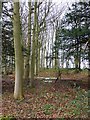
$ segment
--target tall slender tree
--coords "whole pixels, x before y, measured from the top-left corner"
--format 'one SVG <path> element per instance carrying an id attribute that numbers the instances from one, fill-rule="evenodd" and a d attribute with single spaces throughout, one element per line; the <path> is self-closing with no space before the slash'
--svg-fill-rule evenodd
<path id="1" fill-rule="evenodd" d="M 37 1 L 35 0 L 34 11 L 34 21 L 33 30 L 33 34 L 32 45 L 32 49 L 31 62 L 31 86 L 34 87 L 35 87 L 34 77 L 35 73 L 35 46 L 36 40 L 35 42 L 36 30 L 36 26 L 37 12 Z"/>
<path id="2" fill-rule="evenodd" d="M 39 29 L 38 20 L 39 12 L 39 8 L 37 9 L 36 18 L 36 75 L 38 75 L 39 69 Z"/>
<path id="3" fill-rule="evenodd" d="M 28 37 L 27 46 L 26 50 L 27 48 L 27 53 L 25 61 L 25 66 L 24 77 L 25 79 L 29 79 L 30 73 L 30 64 L 31 50 L 31 12 L 32 14 L 31 7 L 31 3 L 32 2 L 28 1 L 29 12 L 28 17 Z"/>
<path id="4" fill-rule="evenodd" d="M 13 17 L 13 30 L 14 42 L 15 56 L 15 83 L 14 94 L 14 98 L 17 99 L 23 99 L 23 70 L 24 68 L 23 61 L 22 46 L 21 42 L 22 44 L 21 39 L 22 41 L 21 32 L 21 26 L 20 15 L 19 8 L 20 10 L 19 0 L 16 2 L 14 2 L 14 6 Z"/>

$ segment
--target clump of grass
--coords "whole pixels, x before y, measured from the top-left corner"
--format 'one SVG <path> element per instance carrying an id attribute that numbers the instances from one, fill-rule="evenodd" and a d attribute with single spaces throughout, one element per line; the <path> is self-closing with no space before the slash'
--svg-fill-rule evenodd
<path id="1" fill-rule="evenodd" d="M 71 114 L 75 116 L 79 115 L 84 114 L 86 115 L 88 112 L 88 101 L 87 92 L 83 90 L 79 90 L 76 95 L 75 98 L 74 100 L 73 98 L 73 100 L 69 102 L 67 106 L 69 106 L 67 107 L 71 109 L 70 115 Z"/>
<path id="2" fill-rule="evenodd" d="M 15 120 L 17 119 L 13 116 L 2 116 L 1 118 L 0 116 L 0 120 Z"/>
<path id="3" fill-rule="evenodd" d="M 52 110 L 55 109 L 55 106 L 54 106 L 50 104 L 45 104 L 42 108 L 44 112 L 45 115 L 48 115 L 52 114 Z"/>

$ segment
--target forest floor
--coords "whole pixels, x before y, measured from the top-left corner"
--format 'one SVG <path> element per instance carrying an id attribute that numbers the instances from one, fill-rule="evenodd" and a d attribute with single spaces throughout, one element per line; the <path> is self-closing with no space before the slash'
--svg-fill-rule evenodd
<path id="1" fill-rule="evenodd" d="M 49 83 L 46 83 L 42 80 L 35 80 L 36 84 L 36 86 L 35 88 L 31 88 L 28 86 L 28 82 L 27 81 L 24 87 L 24 95 L 25 99 L 21 100 L 23 101 L 14 100 L 13 96 L 14 84 L 14 78 L 13 76 L 9 76 L 5 78 L 3 78 L 2 83 L 2 115 L 5 116 L 13 116 L 18 119 L 22 118 L 26 120 L 28 118 L 60 118 L 64 119 L 71 118 L 71 119 L 78 118 L 83 118 L 81 119 L 88 118 L 89 111 L 88 108 L 88 92 L 90 92 L 88 89 L 87 76 L 80 73 L 78 76 L 76 73 L 75 77 L 73 74 L 66 74 L 62 75 L 62 79 L 57 81 L 56 84 L 54 81 Z M 81 83 L 79 88 L 79 86 L 75 86 L 71 83 L 74 83 L 76 79 L 78 82 L 80 78 L 84 81 L 82 82 Z M 41 72 L 39 75 L 39 76 L 43 76 Z M 49 72 L 49 75 L 46 75 L 46 71 L 44 75 L 49 76 L 50 74 Z M 54 76 L 53 74 L 52 76 Z"/>

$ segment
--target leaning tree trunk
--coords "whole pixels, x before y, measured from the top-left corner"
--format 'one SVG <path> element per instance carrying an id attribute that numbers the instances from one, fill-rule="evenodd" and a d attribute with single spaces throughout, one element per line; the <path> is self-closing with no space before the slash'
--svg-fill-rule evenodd
<path id="1" fill-rule="evenodd" d="M 22 51 L 21 36 L 21 24 L 20 19 L 19 8 L 19 0 L 18 1 L 18 2 L 14 2 L 14 8 L 13 23 L 13 30 L 14 42 L 15 56 L 15 83 L 14 94 L 14 98 L 17 99 L 23 99 L 23 67 L 24 69 L 23 62 L 23 56 Z"/>

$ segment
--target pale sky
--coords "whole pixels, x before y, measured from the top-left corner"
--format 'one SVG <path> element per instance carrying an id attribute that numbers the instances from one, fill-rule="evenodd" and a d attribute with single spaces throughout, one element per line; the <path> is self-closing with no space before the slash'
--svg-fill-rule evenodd
<path id="1" fill-rule="evenodd" d="M 51 0 L 53 2 L 62 3 L 60 2 L 65 3 L 67 2 L 70 3 L 77 1 L 76 2 L 80 0 Z M 25 1 L 29 1 L 27 0 L 19 0 L 20 1 L 22 2 Z M 13 1 L 17 2 L 18 0 L 13 0 Z M 44 1 L 42 0 L 36 0 L 39 1 Z M 36 1 L 34 0 L 29 0 L 31 1 Z M 8 0 L 3 0 L 6 1 L 10 1 Z M 50 0 L 46 0 L 49 1 L 50 1 Z M 84 0 L 81 0 L 82 1 Z"/>
<path id="2" fill-rule="evenodd" d="M 53 2 L 62 3 L 60 2 L 64 3 L 69 2 L 70 3 L 71 1 L 71 3 L 76 1 L 76 2 L 80 0 L 52 0 Z"/>
<path id="3" fill-rule="evenodd" d="M 77 1 L 75 2 L 82 1 L 90 1 L 88 0 L 51 0 L 52 2 L 62 3 L 60 2 L 65 3 L 67 2 L 70 3 Z M 28 0 L 19 0 L 19 1 L 23 2 L 24 1 L 24 2 L 27 1 L 28 1 Z M 11 0 L 0 0 L 1 1 L 9 1 Z M 17 2 L 18 0 L 12 0 L 12 1 Z M 30 1 L 37 1 L 35 0 L 29 0 Z M 36 0 L 38 1 L 42 1 L 44 0 Z M 46 1 L 50 1 L 50 0 L 46 0 Z"/>

